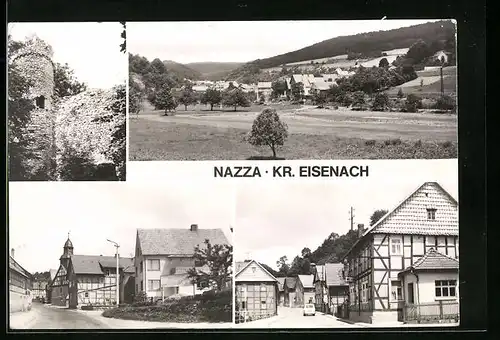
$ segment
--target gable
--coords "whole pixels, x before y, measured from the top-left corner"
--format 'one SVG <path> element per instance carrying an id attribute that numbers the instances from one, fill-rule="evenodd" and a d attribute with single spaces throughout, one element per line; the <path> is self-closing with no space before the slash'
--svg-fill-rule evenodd
<path id="1" fill-rule="evenodd" d="M 236 274 L 235 281 L 240 281 L 267 282 L 277 282 L 276 278 L 273 276 L 255 261 L 251 261 L 243 268 Z"/>
<path id="2" fill-rule="evenodd" d="M 458 204 L 440 185 L 434 182 L 428 182 L 424 184 L 392 211 L 387 214 L 378 221 L 368 232 L 375 233 L 389 233 L 427 235 L 458 235 Z M 435 209 L 435 219 L 428 219 L 428 209 Z"/>

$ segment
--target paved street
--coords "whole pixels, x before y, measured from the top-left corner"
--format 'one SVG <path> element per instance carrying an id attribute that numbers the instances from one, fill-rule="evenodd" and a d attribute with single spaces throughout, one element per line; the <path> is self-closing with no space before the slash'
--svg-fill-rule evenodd
<path id="1" fill-rule="evenodd" d="M 107 325 L 89 316 L 74 310 L 39 304 L 40 303 L 33 303 L 32 311 L 14 313 L 10 314 L 10 327 L 13 329 L 96 329 L 109 328 Z"/>
<path id="2" fill-rule="evenodd" d="M 239 328 L 358 328 L 363 326 L 356 324 L 351 324 L 340 321 L 336 317 L 317 312 L 315 316 L 303 316 L 301 308 L 278 307 L 278 315 L 270 318 L 239 324 L 234 327 Z"/>
<path id="3" fill-rule="evenodd" d="M 13 329 L 160 329 L 185 329 L 214 328 L 231 328 L 233 323 L 182 323 L 154 322 L 108 318 L 102 316 L 102 311 L 92 311 L 72 310 L 65 308 L 54 306 L 34 303 L 31 311 L 15 313 L 10 314 L 10 328 Z"/>

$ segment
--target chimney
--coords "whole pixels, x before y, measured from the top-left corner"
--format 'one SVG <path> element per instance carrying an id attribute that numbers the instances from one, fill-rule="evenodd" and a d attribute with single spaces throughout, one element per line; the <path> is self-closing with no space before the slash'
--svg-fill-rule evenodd
<path id="1" fill-rule="evenodd" d="M 13 247 L 11 250 L 11 256 L 13 259 L 15 254 L 15 250 Z"/>
<path id="2" fill-rule="evenodd" d="M 190 226 L 190 230 L 192 231 L 196 231 L 198 230 L 198 226 L 197 224 L 193 224 Z"/>
<path id="3" fill-rule="evenodd" d="M 362 237 L 362 236 L 364 232 L 364 224 L 358 224 L 358 237 Z"/>

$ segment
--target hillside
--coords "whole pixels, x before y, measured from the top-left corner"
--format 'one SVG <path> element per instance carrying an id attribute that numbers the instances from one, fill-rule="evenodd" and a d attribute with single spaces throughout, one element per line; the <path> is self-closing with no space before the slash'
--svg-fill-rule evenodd
<path id="1" fill-rule="evenodd" d="M 197 72 L 205 78 L 214 77 L 220 77 L 216 80 L 218 80 L 226 74 L 242 65 L 244 63 L 232 62 L 197 62 L 193 63 L 189 63 L 185 64 L 185 66 Z"/>
<path id="2" fill-rule="evenodd" d="M 184 79 L 185 78 L 193 80 L 198 80 L 202 78 L 202 74 L 198 71 L 190 67 L 180 63 L 174 62 L 176 61 L 167 60 L 162 62 L 164 63 L 164 64 L 169 72 L 170 72 L 177 75 L 180 79 Z"/>
<path id="3" fill-rule="evenodd" d="M 385 31 L 380 31 L 333 38 L 301 49 L 266 59 L 259 59 L 243 65 L 239 69 L 246 66 L 251 65 L 260 69 L 264 69 L 276 67 L 286 64 L 297 63 L 302 61 L 315 60 L 323 58 L 329 58 L 353 52 L 356 53 L 369 53 L 375 51 L 387 51 L 404 48 L 407 48 L 420 39 L 429 42 L 437 40 L 446 40 L 447 38 L 454 37 L 455 31 L 455 25 L 451 21 L 445 20 Z M 239 73 L 236 69 L 233 73 Z"/>

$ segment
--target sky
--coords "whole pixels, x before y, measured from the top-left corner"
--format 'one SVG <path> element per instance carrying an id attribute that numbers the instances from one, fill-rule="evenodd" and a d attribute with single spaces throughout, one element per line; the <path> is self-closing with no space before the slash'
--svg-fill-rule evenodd
<path id="1" fill-rule="evenodd" d="M 231 243 L 230 226 L 233 222 L 234 204 L 234 191 L 231 187 L 223 185 L 185 185 L 148 183 L 80 182 L 10 182 L 9 187 L 9 249 L 15 248 L 14 257 L 18 263 L 31 273 L 59 268 L 59 259 L 63 252 L 63 247 L 69 232 L 75 255 L 93 255 L 114 256 L 115 248 L 105 239 L 109 239 L 120 244 L 120 256 L 134 257 L 136 228 L 189 228 L 191 224 L 198 224 L 199 228 L 221 228 Z"/>
<path id="2" fill-rule="evenodd" d="M 73 69 L 78 80 L 87 83 L 89 88 L 98 88 L 107 89 L 124 82 L 128 74 L 128 58 L 126 53 L 120 52 L 120 44 L 124 41 L 120 36 L 123 29 L 122 24 L 115 22 L 97 23 L 93 22 L 85 23 L 9 23 L 8 32 L 14 40 L 23 40 L 28 36 L 35 34 L 51 46 L 54 51 L 53 61 L 63 64 L 67 63 Z"/>
<path id="3" fill-rule="evenodd" d="M 398 172 L 390 171 L 383 177 L 376 175 L 362 179 L 343 181 L 333 181 L 329 179 L 311 182 L 291 182 L 284 186 L 279 182 L 253 183 L 240 186 L 237 193 L 234 234 L 235 252 L 235 261 L 242 261 L 246 259 L 255 259 L 276 269 L 276 261 L 285 254 L 290 262 L 306 247 L 314 251 L 333 232 L 342 235 L 350 230 L 349 210 L 354 207 L 354 228 L 361 223 L 368 227 L 371 214 L 378 209 L 392 210 L 422 184 L 427 181 L 436 181 L 458 201 L 458 162 L 454 160 L 441 160 L 412 162 L 406 166 L 402 166 L 403 161 L 398 161 Z"/>
<path id="4" fill-rule="evenodd" d="M 247 22 L 243 21 L 227 22 L 131 22 L 127 23 L 127 48 L 129 53 L 139 54 L 151 61 L 156 58 L 184 63 L 213 61 L 214 62 L 245 62 L 274 56 L 296 50 L 331 38 L 375 31 L 395 29 L 438 20 L 431 19 L 425 20 L 387 20 L 327 21 L 261 21 Z"/>

